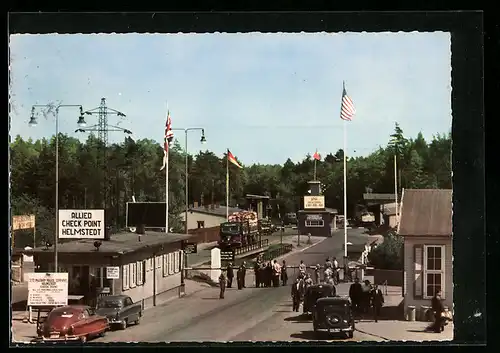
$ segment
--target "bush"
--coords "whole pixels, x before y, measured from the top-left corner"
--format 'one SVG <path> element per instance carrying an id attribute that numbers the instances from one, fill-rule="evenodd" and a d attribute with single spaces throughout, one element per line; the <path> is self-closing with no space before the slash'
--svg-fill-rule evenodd
<path id="1" fill-rule="evenodd" d="M 393 233 L 388 233 L 384 238 L 384 242 L 373 249 L 368 255 L 368 259 L 371 265 L 378 269 L 395 270 L 403 270 L 403 246 L 404 242 L 403 238 Z"/>

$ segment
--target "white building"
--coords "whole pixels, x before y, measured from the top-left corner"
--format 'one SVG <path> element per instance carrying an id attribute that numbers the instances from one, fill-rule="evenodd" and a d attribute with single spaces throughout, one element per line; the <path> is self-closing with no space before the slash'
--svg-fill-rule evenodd
<path id="1" fill-rule="evenodd" d="M 219 204 L 215 204 L 200 206 L 195 202 L 193 207 L 189 208 L 187 222 L 188 226 L 188 230 L 203 228 L 211 228 L 217 226 L 226 221 L 226 207 Z M 229 214 L 236 212 L 243 211 L 243 209 L 233 207 L 229 207 Z M 185 219 L 185 211 L 180 214 L 181 219 L 184 223 Z"/>

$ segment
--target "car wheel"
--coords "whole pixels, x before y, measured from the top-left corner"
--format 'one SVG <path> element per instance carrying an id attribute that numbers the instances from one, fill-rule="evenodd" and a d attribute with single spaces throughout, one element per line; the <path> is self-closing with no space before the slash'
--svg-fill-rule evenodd
<path id="1" fill-rule="evenodd" d="M 86 343 L 87 341 L 87 336 L 81 336 L 80 339 L 81 344 L 82 343 Z"/>
<path id="2" fill-rule="evenodd" d="M 353 331 L 349 331 L 347 334 L 347 337 L 350 339 L 354 338 L 353 337 Z"/>
<path id="3" fill-rule="evenodd" d="M 140 317 L 140 314 L 137 318 L 137 320 L 135 322 L 136 325 L 140 324 L 141 315 Z"/>
<path id="4" fill-rule="evenodd" d="M 125 330 L 127 327 L 127 320 L 125 320 L 127 319 L 123 320 L 120 326 L 121 331 L 122 330 Z"/>
<path id="5" fill-rule="evenodd" d="M 99 337 L 104 337 L 106 334 L 106 330 L 103 330 L 99 335 Z"/>

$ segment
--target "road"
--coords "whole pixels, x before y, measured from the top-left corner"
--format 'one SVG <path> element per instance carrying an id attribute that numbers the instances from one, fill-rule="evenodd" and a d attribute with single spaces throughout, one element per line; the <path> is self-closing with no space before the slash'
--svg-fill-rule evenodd
<path id="1" fill-rule="evenodd" d="M 311 321 L 305 321 L 291 310 L 290 286 L 275 288 L 249 288 L 254 285 L 248 279 L 253 277 L 247 276 L 247 287 L 243 291 L 232 288 L 226 291 L 226 298 L 222 300 L 218 298 L 218 288 L 208 288 L 149 310 L 145 314 L 139 325 L 131 326 L 125 330 L 108 332 L 106 336 L 94 341 L 100 342 L 128 342 L 225 341 L 296 341 L 313 340 Z M 327 256 L 342 257 L 343 232 L 337 232 L 331 238 L 327 238 L 320 243 L 301 252 L 291 254 L 286 258 L 288 265 L 298 265 L 301 260 L 310 265 L 324 262 Z M 348 241 L 354 244 L 360 244 L 368 238 L 362 234 L 363 230 L 354 229 L 349 231 Z M 381 340 L 375 337 L 356 332 L 353 340 Z M 346 294 L 349 284 L 340 284 L 337 289 L 340 294 Z M 291 280 L 296 276 L 290 271 Z"/>

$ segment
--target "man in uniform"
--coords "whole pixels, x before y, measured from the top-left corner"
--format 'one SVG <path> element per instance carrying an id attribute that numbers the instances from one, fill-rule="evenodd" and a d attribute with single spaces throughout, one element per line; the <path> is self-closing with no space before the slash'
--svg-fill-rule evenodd
<path id="1" fill-rule="evenodd" d="M 220 299 L 224 299 L 224 295 L 226 286 L 226 277 L 223 270 L 221 273 L 219 277 L 220 295 L 219 297 Z"/>
<path id="2" fill-rule="evenodd" d="M 241 290 L 243 287 L 243 265 L 242 265 L 238 268 L 237 273 L 237 284 L 238 290 Z"/>
<path id="3" fill-rule="evenodd" d="M 234 277 L 234 273 L 233 266 L 231 262 L 229 262 L 227 268 L 227 288 L 231 288 L 232 286 L 232 282 Z"/>

